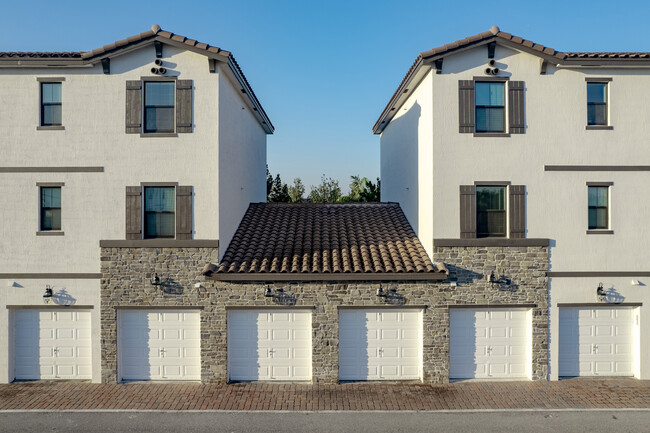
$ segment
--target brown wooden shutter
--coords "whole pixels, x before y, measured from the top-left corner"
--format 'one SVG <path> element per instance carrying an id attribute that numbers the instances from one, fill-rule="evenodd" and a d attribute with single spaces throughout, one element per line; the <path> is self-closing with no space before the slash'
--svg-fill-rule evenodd
<path id="1" fill-rule="evenodd" d="M 476 222 L 477 218 L 476 211 L 476 189 L 474 185 L 460 185 L 460 237 L 463 239 L 472 238 L 476 238 Z"/>
<path id="2" fill-rule="evenodd" d="M 509 207 L 510 219 L 509 223 L 510 227 L 510 238 L 525 238 L 525 221 L 526 217 L 525 200 L 525 185 L 511 185 L 509 188 Z"/>
<path id="3" fill-rule="evenodd" d="M 193 80 L 177 80 L 176 85 L 176 129 L 177 133 L 192 133 L 192 94 Z"/>
<path id="4" fill-rule="evenodd" d="M 474 80 L 459 80 L 459 133 L 475 133 L 475 107 L 474 84 Z"/>
<path id="5" fill-rule="evenodd" d="M 509 98 L 508 102 L 509 120 L 509 132 L 512 134 L 523 134 L 525 131 L 525 115 L 524 92 L 524 81 L 512 81 L 508 83 L 508 90 Z"/>
<path id="6" fill-rule="evenodd" d="M 126 134 L 134 133 L 141 134 L 141 129 L 142 113 L 141 108 L 142 102 L 141 98 L 142 92 L 142 86 L 141 81 L 136 80 L 126 82 Z"/>
<path id="7" fill-rule="evenodd" d="M 126 240 L 137 240 L 142 239 L 142 209 L 141 186 L 126 186 Z"/>
<path id="8" fill-rule="evenodd" d="M 192 186 L 178 186 L 176 189 L 176 239 L 192 239 L 192 217 L 193 213 L 192 206 Z"/>

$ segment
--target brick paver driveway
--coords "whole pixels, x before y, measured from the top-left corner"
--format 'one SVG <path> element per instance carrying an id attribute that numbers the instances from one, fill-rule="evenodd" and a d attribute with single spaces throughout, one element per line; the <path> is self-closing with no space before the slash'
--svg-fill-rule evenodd
<path id="1" fill-rule="evenodd" d="M 171 384 L 156 384 L 136 383 L 113 385 L 65 382 L 37 382 L 0 385 L 0 409 L 25 409 L 30 410 L 65 409 L 216 410 L 429 410 L 496 409 L 514 408 L 518 409 L 609 408 L 650 408 L 650 381 L 626 380 L 571 380 L 556 382 L 501 382 L 459 383 L 444 385 L 361 384 L 321 385 L 252 383 L 227 385 Z"/>

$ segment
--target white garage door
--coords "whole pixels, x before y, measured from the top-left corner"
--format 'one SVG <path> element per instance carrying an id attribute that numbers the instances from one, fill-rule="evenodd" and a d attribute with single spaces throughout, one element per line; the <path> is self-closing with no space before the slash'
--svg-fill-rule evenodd
<path id="1" fill-rule="evenodd" d="M 418 309 L 346 309 L 339 312 L 339 380 L 405 380 L 421 378 L 422 353 L 422 312 Z"/>
<path id="2" fill-rule="evenodd" d="M 124 310 L 119 312 L 119 327 L 118 331 L 119 349 L 119 372 L 122 380 L 201 380 L 200 349 L 200 311 L 176 310 Z"/>
<path id="3" fill-rule="evenodd" d="M 232 310 L 228 312 L 228 364 L 229 380 L 236 381 L 268 380 L 291 381 L 312 380 L 311 361 L 312 357 L 311 324 L 311 312 L 307 310 L 279 309 L 277 310 Z"/>
<path id="4" fill-rule="evenodd" d="M 530 309 L 516 308 L 469 309 L 461 308 L 451 309 L 450 310 L 450 379 L 472 379 L 526 378 L 530 376 L 532 349 L 532 318 Z"/>
<path id="5" fill-rule="evenodd" d="M 13 322 L 14 352 L 14 374 L 16 379 L 21 380 L 46 379 L 91 379 L 92 374 L 91 361 L 91 313 L 87 310 L 33 310 L 15 310 Z"/>
<path id="6" fill-rule="evenodd" d="M 634 316 L 632 307 L 560 307 L 559 312 L 559 364 L 558 375 L 562 377 L 583 376 L 633 376 L 633 330 Z"/>

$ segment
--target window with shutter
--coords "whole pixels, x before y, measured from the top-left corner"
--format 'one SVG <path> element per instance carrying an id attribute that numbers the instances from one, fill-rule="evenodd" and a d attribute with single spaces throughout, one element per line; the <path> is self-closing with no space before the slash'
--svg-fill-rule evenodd
<path id="1" fill-rule="evenodd" d="M 459 80 L 459 133 L 473 133 L 477 136 L 507 136 L 511 134 L 525 134 L 525 103 L 524 99 L 525 85 L 524 81 L 510 81 L 505 77 L 478 77 L 474 80 Z M 507 90 L 507 105 L 506 102 L 506 88 Z"/>
<path id="2" fill-rule="evenodd" d="M 139 81 L 126 81 L 126 133 L 136 133 L 146 136 L 173 136 L 178 133 L 191 133 L 193 128 L 193 80 L 177 80 L 165 77 L 146 77 Z"/>
<path id="3" fill-rule="evenodd" d="M 523 134 L 525 131 L 525 111 L 524 96 L 525 90 L 523 81 L 510 81 L 508 84 L 508 92 L 509 98 L 508 102 L 509 122 L 509 132 L 512 134 Z"/>
<path id="4" fill-rule="evenodd" d="M 141 134 L 141 122 L 142 118 L 141 111 L 141 80 L 126 81 L 126 134 Z"/>
<path id="5" fill-rule="evenodd" d="M 526 224 L 526 208 L 525 185 L 510 185 L 506 182 L 499 185 L 487 185 L 477 182 L 480 185 L 460 185 L 460 239 L 494 237 L 525 238 Z"/>
<path id="6" fill-rule="evenodd" d="M 141 186 L 127 186 L 126 189 L 126 240 L 135 240 L 142 239 L 142 211 Z"/>

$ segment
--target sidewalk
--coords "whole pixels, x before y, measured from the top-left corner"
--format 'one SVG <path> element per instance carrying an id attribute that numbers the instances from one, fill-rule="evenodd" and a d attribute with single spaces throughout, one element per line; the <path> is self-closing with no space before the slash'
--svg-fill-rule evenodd
<path id="1" fill-rule="evenodd" d="M 366 383 L 327 385 L 248 383 L 221 386 L 192 384 L 155 384 L 137 383 L 110 385 L 64 382 L 37 382 L 0 385 L 0 410 L 138 409 L 143 410 L 376 410 L 419 410 L 522 409 L 650 408 L 650 381 L 624 379 L 620 380 L 569 380 L 557 382 L 490 382 L 458 383 L 446 385 L 410 385 Z"/>

